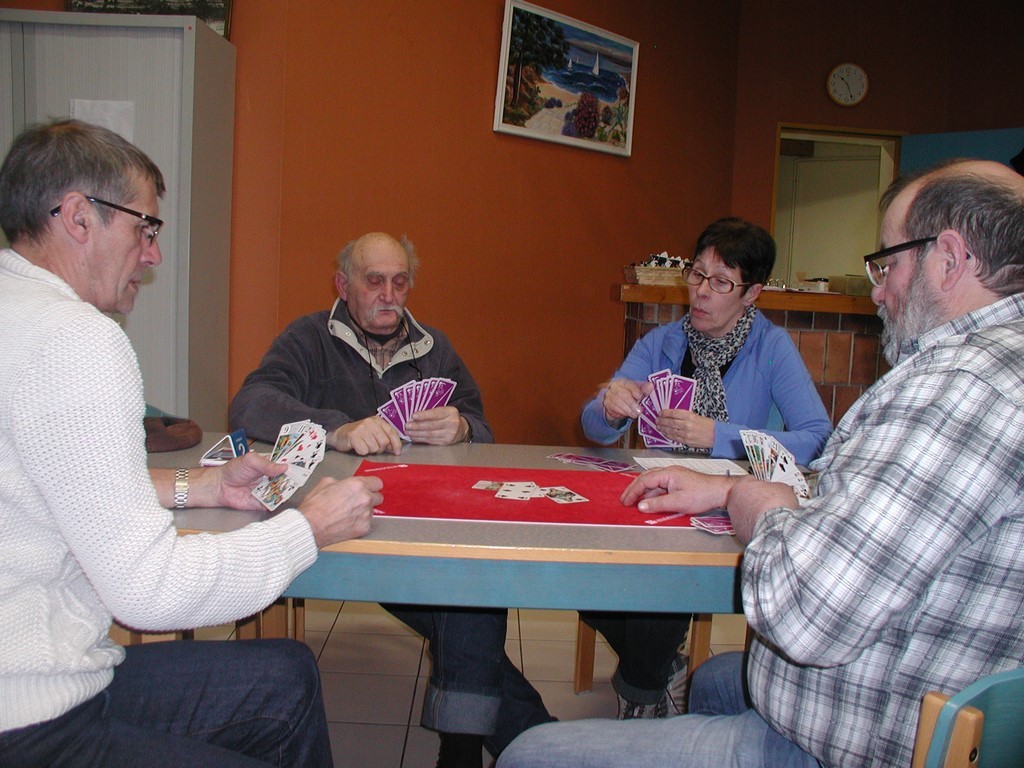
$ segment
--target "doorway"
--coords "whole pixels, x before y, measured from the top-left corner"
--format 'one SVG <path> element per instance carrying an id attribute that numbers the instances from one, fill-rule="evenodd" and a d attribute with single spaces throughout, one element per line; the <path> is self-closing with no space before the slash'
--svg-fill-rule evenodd
<path id="1" fill-rule="evenodd" d="M 839 275 L 864 275 L 862 255 L 877 249 L 881 220 L 878 202 L 883 191 L 889 186 L 897 171 L 900 134 L 781 124 L 778 129 L 772 229 L 779 253 L 772 277 L 792 287 L 800 281 Z"/>

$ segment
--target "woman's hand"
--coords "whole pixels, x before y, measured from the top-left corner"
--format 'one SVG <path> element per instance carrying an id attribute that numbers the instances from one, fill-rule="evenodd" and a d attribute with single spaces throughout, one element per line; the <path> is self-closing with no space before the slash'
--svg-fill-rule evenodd
<path id="1" fill-rule="evenodd" d="M 669 439 L 693 448 L 711 449 L 714 445 L 715 431 L 715 420 L 698 415 L 689 410 L 677 409 L 666 409 L 661 411 L 656 422 L 657 429 Z"/>
<path id="2" fill-rule="evenodd" d="M 636 419 L 639 414 L 639 402 L 654 389 L 650 382 L 637 382 L 625 379 L 614 379 L 605 385 L 602 403 L 605 419 L 609 424 L 626 419 Z"/>

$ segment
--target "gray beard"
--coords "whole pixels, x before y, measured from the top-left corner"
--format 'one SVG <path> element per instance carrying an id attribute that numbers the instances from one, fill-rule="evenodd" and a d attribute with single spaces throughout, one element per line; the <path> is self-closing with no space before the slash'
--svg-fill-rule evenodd
<path id="1" fill-rule="evenodd" d="M 901 349 L 905 343 L 938 326 L 945 322 L 944 312 L 938 300 L 926 287 L 919 271 L 912 278 L 901 309 L 895 318 L 890 317 L 888 310 L 884 305 L 878 308 L 877 313 L 884 323 L 881 338 L 884 356 L 891 366 L 895 366 L 899 360 Z"/>

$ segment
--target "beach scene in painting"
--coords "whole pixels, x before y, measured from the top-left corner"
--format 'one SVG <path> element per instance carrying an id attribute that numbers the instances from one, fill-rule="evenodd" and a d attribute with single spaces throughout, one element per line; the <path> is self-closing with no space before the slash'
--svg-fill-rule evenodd
<path id="1" fill-rule="evenodd" d="M 630 109 L 630 81 L 634 64 L 632 47 L 600 34 L 520 8 L 514 8 L 511 21 L 502 123 L 527 129 L 539 135 L 592 142 L 610 147 L 625 148 L 628 144 Z"/>

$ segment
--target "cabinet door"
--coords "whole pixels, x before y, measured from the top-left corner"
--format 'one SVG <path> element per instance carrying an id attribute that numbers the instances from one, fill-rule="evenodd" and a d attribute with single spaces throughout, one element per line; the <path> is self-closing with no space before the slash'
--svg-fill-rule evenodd
<path id="1" fill-rule="evenodd" d="M 133 118 L 128 137 L 159 165 L 168 186 L 158 214 L 166 223 L 158 237 L 164 262 L 149 274 L 131 316 L 119 318 L 138 355 L 148 403 L 173 414 L 192 417 L 209 429 L 226 429 L 231 173 L 235 55 L 233 46 L 193 17 L 133 16 L 0 10 L 0 146 L 4 150 L 24 126 L 70 115 L 72 101 L 128 103 Z"/>
<path id="2" fill-rule="evenodd" d="M 127 136 L 156 162 L 164 175 L 168 192 L 160 202 L 160 215 L 167 223 L 158 237 L 164 262 L 149 273 L 133 312 L 127 317 L 119 318 L 140 360 L 147 402 L 171 412 L 183 412 L 179 397 L 181 368 L 171 362 L 188 356 L 178 336 L 179 260 L 188 242 L 187 200 L 181 200 L 180 155 L 182 130 L 183 50 L 181 29 L 136 27 L 34 24 L 24 26 L 25 124 L 29 124 L 69 115 L 71 99 L 131 102 L 134 113 L 133 136 Z"/>

